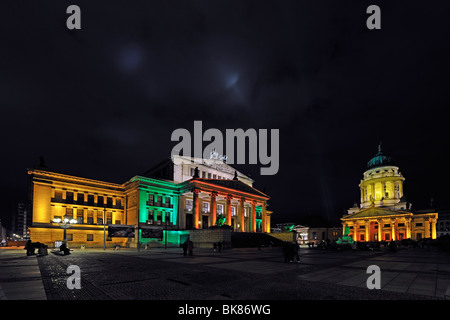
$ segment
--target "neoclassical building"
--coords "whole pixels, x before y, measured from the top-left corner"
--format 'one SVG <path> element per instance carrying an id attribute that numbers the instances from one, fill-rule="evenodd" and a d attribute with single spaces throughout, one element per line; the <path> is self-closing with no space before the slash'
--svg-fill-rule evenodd
<path id="1" fill-rule="evenodd" d="M 66 240 L 73 245 L 85 245 L 89 247 L 112 246 L 116 244 L 134 246 L 138 241 L 143 244 L 147 243 L 177 245 L 183 242 L 189 235 L 190 230 L 199 229 L 206 229 L 216 224 L 216 220 L 219 215 L 226 216 L 225 224 L 230 226 L 234 232 L 270 232 L 270 217 L 272 212 L 267 210 L 267 203 L 269 196 L 253 187 L 253 180 L 217 158 L 205 159 L 198 159 L 174 156 L 144 173 L 133 177 L 124 183 L 119 184 L 62 174 L 38 168 L 28 170 L 31 183 L 32 213 L 32 224 L 29 229 L 31 240 L 53 246 L 55 242 L 63 240 L 63 227 L 53 219 L 77 221 L 66 230 Z M 112 236 L 108 230 L 121 228 L 132 227 L 139 231 L 132 237 Z"/>
<path id="2" fill-rule="evenodd" d="M 438 213 L 415 213 L 411 211 L 411 205 L 405 201 L 403 190 L 403 183 L 405 179 L 400 172 L 398 167 L 393 164 L 390 157 L 386 156 L 379 145 L 377 154 L 367 163 L 367 168 L 359 185 L 360 189 L 360 206 L 356 204 L 348 210 L 348 214 L 341 218 L 343 229 L 347 224 L 350 228 L 350 236 L 352 236 L 354 241 L 384 241 L 408 239 L 418 240 L 422 238 L 436 238 L 436 225 L 438 217 Z"/>

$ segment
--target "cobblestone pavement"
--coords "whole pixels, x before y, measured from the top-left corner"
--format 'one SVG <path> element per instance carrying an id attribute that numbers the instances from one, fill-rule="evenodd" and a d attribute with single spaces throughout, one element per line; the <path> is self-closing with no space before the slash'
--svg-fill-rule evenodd
<path id="1" fill-rule="evenodd" d="M 48 300 L 233 300 L 278 300 L 305 299 L 346 300 L 350 299 L 405 300 L 444 299 L 447 288 L 450 283 L 450 260 L 448 254 L 428 251 L 424 249 L 406 249 L 393 253 L 384 250 L 371 252 L 333 252 L 305 249 L 301 249 L 301 263 L 284 263 L 280 248 L 263 248 L 262 250 L 252 249 L 232 249 L 224 250 L 220 253 L 205 249 L 196 249 L 193 256 L 183 256 L 180 249 L 121 250 L 74 250 L 72 254 L 67 256 L 60 256 L 52 254 L 38 258 L 39 267 Z M 374 264 L 381 268 L 381 290 L 370 290 L 366 288 L 367 267 Z M 66 272 L 69 265 L 78 265 L 81 271 L 81 289 L 67 289 L 67 280 L 69 276 Z"/>

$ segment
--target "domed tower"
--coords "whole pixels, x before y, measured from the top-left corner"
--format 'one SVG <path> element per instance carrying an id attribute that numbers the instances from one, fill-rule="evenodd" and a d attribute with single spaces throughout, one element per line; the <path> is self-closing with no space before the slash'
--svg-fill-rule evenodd
<path id="1" fill-rule="evenodd" d="M 403 201 L 403 182 L 405 179 L 399 171 L 398 167 L 393 165 L 391 158 L 382 153 L 381 144 L 380 144 L 376 155 L 368 161 L 367 168 L 359 185 L 361 194 L 361 208 L 367 208 L 372 206 L 379 207 L 390 207 L 395 210 L 396 209 L 405 210 L 407 205 L 405 201 Z"/>

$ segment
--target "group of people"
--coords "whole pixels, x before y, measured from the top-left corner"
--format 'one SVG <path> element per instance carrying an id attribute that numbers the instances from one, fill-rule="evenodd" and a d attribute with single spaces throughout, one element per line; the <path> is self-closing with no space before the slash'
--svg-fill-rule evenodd
<path id="1" fill-rule="evenodd" d="M 192 241 L 188 240 L 186 240 L 182 245 L 183 250 L 183 254 L 185 257 L 188 253 L 189 256 L 191 256 L 193 255 L 193 251 L 194 245 Z"/>
<path id="2" fill-rule="evenodd" d="M 218 252 L 221 252 L 221 250 L 223 246 L 223 245 L 222 241 L 216 242 L 218 243 L 214 242 L 213 246 L 214 250 L 215 253 L 217 249 Z"/>
<path id="3" fill-rule="evenodd" d="M 297 263 L 300 263 L 299 251 L 300 247 L 298 243 L 294 241 L 295 242 L 285 242 L 283 246 L 283 250 L 284 260 L 287 263 L 294 262 L 292 261 L 297 261 Z"/>
<path id="4" fill-rule="evenodd" d="M 24 248 L 26 251 L 26 255 L 29 256 L 36 255 L 35 250 L 38 249 L 38 254 L 39 256 L 48 255 L 48 246 L 42 243 L 36 242 L 34 243 L 30 240 L 28 240 Z"/>

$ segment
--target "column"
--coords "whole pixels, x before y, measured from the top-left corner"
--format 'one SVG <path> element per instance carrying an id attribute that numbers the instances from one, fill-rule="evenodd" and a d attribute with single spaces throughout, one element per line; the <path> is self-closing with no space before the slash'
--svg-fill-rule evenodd
<path id="1" fill-rule="evenodd" d="M 395 225 L 396 219 L 391 219 L 391 239 L 395 241 L 396 239 L 395 229 Z"/>
<path id="2" fill-rule="evenodd" d="M 241 198 L 240 201 L 240 214 L 239 218 L 240 224 L 240 230 L 241 232 L 245 232 L 245 210 L 244 206 L 245 202 L 245 198 Z"/>
<path id="3" fill-rule="evenodd" d="M 262 232 L 265 233 L 267 232 L 266 217 L 266 211 L 267 203 L 265 202 L 263 202 L 262 207 Z"/>
<path id="4" fill-rule="evenodd" d="M 251 224 L 251 232 L 256 232 L 256 201 L 252 201 Z"/>
<path id="5" fill-rule="evenodd" d="M 382 233 L 383 221 L 382 219 L 378 219 L 377 221 L 378 225 L 378 241 L 381 241 L 382 239 Z"/>
<path id="6" fill-rule="evenodd" d="M 406 229 L 406 238 L 409 239 L 411 238 L 411 219 L 409 218 L 407 218 L 405 223 Z"/>
<path id="7" fill-rule="evenodd" d="M 370 223 L 368 219 L 366 219 L 365 222 L 365 240 L 366 242 L 370 241 Z"/>
<path id="8" fill-rule="evenodd" d="M 226 200 L 226 212 L 227 210 L 226 217 L 226 224 L 230 226 L 231 226 L 231 203 L 232 195 L 227 195 Z"/>
<path id="9" fill-rule="evenodd" d="M 198 229 L 199 225 L 199 198 L 198 200 L 199 196 L 200 190 L 196 189 L 193 190 L 193 194 L 194 218 L 194 229 Z"/>
<path id="10" fill-rule="evenodd" d="M 217 204 L 216 202 L 217 192 L 211 192 L 211 193 L 210 212 L 212 217 L 212 224 L 213 226 L 216 225 L 217 211 Z"/>
<path id="11" fill-rule="evenodd" d="M 394 190 L 395 198 L 397 199 L 401 198 L 399 196 L 399 185 L 398 181 L 395 181 L 394 184 Z"/>
<path id="12" fill-rule="evenodd" d="M 432 218 L 431 221 L 431 237 L 432 239 L 436 239 L 437 238 L 436 233 L 436 224 L 437 220 L 436 218 Z"/>
<path id="13" fill-rule="evenodd" d="M 424 220 L 425 236 L 425 238 L 430 238 L 430 219 L 427 217 L 425 217 Z"/>
<path id="14" fill-rule="evenodd" d="M 358 230 L 359 226 L 357 221 L 356 219 L 353 223 L 353 239 L 354 241 L 358 241 Z"/>

